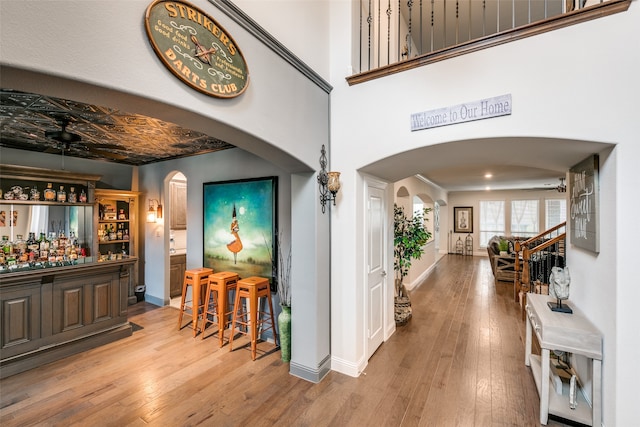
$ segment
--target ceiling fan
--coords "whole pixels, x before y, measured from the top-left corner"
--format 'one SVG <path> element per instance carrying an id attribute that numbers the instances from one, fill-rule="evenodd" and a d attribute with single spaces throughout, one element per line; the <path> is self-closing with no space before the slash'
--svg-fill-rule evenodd
<path id="1" fill-rule="evenodd" d="M 528 191 L 556 191 L 560 193 L 566 193 L 566 188 L 565 179 L 566 178 L 562 177 L 558 179 L 561 181 L 559 185 L 554 187 L 549 185 L 549 186 L 544 187 L 530 188 L 526 190 Z"/>
<path id="2" fill-rule="evenodd" d="M 60 143 L 65 144 L 69 144 L 80 141 L 81 139 L 80 135 L 73 133 L 67 131 L 66 128 L 69 123 L 69 118 L 59 118 L 56 120 L 62 129 L 58 130 L 45 131 L 45 137 L 52 139 Z"/>
<path id="3" fill-rule="evenodd" d="M 560 193 L 562 193 L 566 192 L 566 188 L 565 179 L 566 178 L 563 177 L 559 178 L 560 182 L 560 183 L 556 188 L 556 190 Z"/>
<path id="4" fill-rule="evenodd" d="M 109 151 L 103 149 L 122 149 L 119 145 L 108 144 L 100 145 L 100 149 L 89 143 L 80 143 L 82 139 L 80 135 L 67 131 L 67 126 L 69 125 L 70 119 L 66 117 L 59 117 L 55 119 L 60 128 L 59 130 L 53 130 L 45 131 L 45 137 L 53 140 L 58 143 L 55 148 L 49 148 L 44 151 L 48 153 L 56 153 L 60 152 L 64 157 L 65 151 L 69 152 L 70 149 L 85 150 L 100 156 L 120 160 L 126 159 L 126 156 Z"/>

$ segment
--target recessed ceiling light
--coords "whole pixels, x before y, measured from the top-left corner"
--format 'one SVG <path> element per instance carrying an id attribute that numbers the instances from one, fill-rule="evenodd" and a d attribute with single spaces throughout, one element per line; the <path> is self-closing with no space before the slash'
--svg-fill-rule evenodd
<path id="1" fill-rule="evenodd" d="M 490 191 L 491 189 L 491 187 L 490 186 L 486 186 L 485 189 L 486 191 Z"/>
<path id="2" fill-rule="evenodd" d="M 493 175 L 491 173 L 487 173 L 483 176 L 486 178 L 492 178 Z"/>

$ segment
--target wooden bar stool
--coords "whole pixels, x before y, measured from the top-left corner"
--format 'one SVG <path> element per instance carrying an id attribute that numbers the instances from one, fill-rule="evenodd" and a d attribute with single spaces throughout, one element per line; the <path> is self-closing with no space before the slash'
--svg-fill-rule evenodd
<path id="1" fill-rule="evenodd" d="M 268 279 L 254 276 L 238 281 L 233 311 L 231 330 L 229 341 L 230 347 L 230 351 L 232 351 L 232 345 L 236 324 L 242 325 L 247 329 L 237 331 L 243 334 L 250 335 L 252 360 L 256 360 L 257 338 L 258 325 L 260 325 L 262 332 L 271 329 L 273 332 L 275 346 L 277 346 L 277 334 L 275 326 L 274 315 L 269 283 Z M 268 319 L 266 316 L 267 313 L 259 310 L 259 298 L 267 297 L 270 312 Z M 241 304 L 241 298 L 244 298 L 248 304 L 248 314 Z"/>
<path id="2" fill-rule="evenodd" d="M 223 345 L 224 335 L 224 331 L 230 322 L 229 316 L 233 313 L 229 306 L 230 300 L 228 297 L 228 292 L 236 290 L 237 282 L 239 278 L 238 274 L 230 272 L 217 272 L 209 275 L 207 288 L 205 294 L 205 305 L 201 329 L 201 336 L 204 340 L 204 331 L 208 323 L 217 323 L 219 334 L 219 343 L 221 348 Z M 209 315 L 216 319 L 218 321 L 208 320 Z"/>
<path id="3" fill-rule="evenodd" d="M 179 329 L 182 329 L 182 321 L 183 315 L 186 311 L 190 310 L 192 314 L 192 325 L 194 338 L 196 336 L 198 328 L 198 319 L 204 307 L 202 293 L 204 289 L 203 285 L 207 283 L 209 275 L 213 273 L 213 269 L 209 268 L 198 268 L 185 271 L 182 292 L 179 319 Z M 187 300 L 187 291 L 190 286 L 191 288 L 191 300 Z"/>

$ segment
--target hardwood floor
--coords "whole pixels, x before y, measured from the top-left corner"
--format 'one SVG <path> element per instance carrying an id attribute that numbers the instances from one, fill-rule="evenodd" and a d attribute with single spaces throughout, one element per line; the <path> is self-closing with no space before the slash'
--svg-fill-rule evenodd
<path id="1" fill-rule="evenodd" d="M 292 376 L 271 343 L 260 343 L 258 359 L 252 362 L 245 338 L 234 339 L 234 351 L 230 353 L 227 344 L 219 350 L 217 336 L 205 339 L 193 338 L 190 327 L 176 330 L 178 311 L 170 307 L 157 307 L 143 302 L 130 307 L 130 321 L 142 328 L 126 339 L 7 378 L 0 381 L 0 424 L 4 426 L 58 425 L 101 426 L 182 426 L 201 425 L 224 426 L 267 426 L 277 423 L 286 426 L 538 426 L 538 396 L 529 369 L 524 366 L 524 324 L 517 304 L 513 302 L 511 284 L 494 282 L 487 258 L 450 255 L 439 262 L 428 279 L 411 293 L 413 318 L 378 349 L 359 379 L 332 372 L 317 385 Z M 550 426 L 564 425 L 550 419 Z"/>

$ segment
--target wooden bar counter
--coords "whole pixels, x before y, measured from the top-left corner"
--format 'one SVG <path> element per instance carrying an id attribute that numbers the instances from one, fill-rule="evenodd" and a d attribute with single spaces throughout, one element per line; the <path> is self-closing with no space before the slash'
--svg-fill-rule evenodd
<path id="1" fill-rule="evenodd" d="M 0 273 L 0 379 L 131 335 L 132 328 L 127 318 L 129 289 L 132 278 L 132 269 L 137 260 L 134 256 L 120 259 L 22 271 Z"/>

